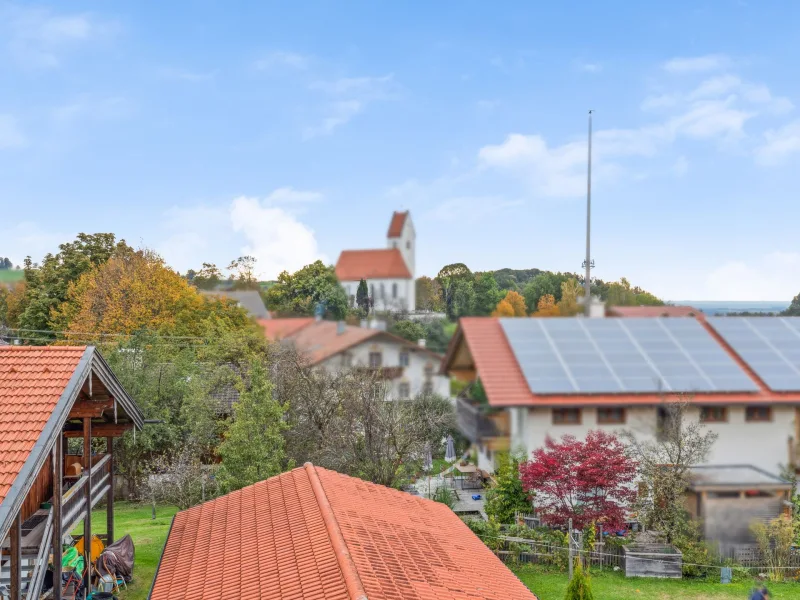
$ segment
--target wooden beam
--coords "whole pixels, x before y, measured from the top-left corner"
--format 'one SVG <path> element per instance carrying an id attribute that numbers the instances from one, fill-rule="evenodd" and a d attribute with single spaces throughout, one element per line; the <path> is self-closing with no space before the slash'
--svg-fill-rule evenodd
<path id="1" fill-rule="evenodd" d="M 107 447 L 106 451 L 109 456 L 109 489 L 107 493 L 107 498 L 106 502 L 107 508 L 107 545 L 114 542 L 114 494 L 115 490 L 114 473 L 114 455 L 113 451 L 114 441 L 114 437 L 107 437 L 106 440 Z"/>
<path id="2" fill-rule="evenodd" d="M 91 447 L 92 427 L 91 418 L 86 417 L 83 421 L 84 428 L 83 445 L 83 459 L 84 473 L 88 475 L 86 483 L 86 515 L 84 519 L 84 544 L 86 589 L 90 589 L 91 575 L 91 512 L 92 508 L 91 503 L 92 496 L 91 457 Z"/>
<path id="3" fill-rule="evenodd" d="M 92 435 L 98 437 L 120 437 L 127 431 L 133 428 L 133 423 L 119 424 L 107 423 L 109 424 L 97 424 L 92 427 Z M 68 438 L 82 438 L 84 434 L 83 430 L 72 429 L 64 430 L 64 435 Z"/>
<path id="4" fill-rule="evenodd" d="M 55 443 L 53 466 L 54 470 L 53 479 L 53 537 L 52 541 L 53 557 L 53 600 L 62 600 L 62 580 L 61 576 L 62 570 L 62 511 L 63 489 L 62 481 L 63 473 L 63 455 L 64 438 L 60 434 Z"/>
<path id="5" fill-rule="evenodd" d="M 21 517 L 19 511 L 13 521 L 10 533 L 10 600 L 21 600 L 22 596 L 21 560 Z"/>
<path id="6" fill-rule="evenodd" d="M 98 418 L 102 417 L 105 411 L 109 410 L 113 410 L 113 400 L 110 400 L 102 402 L 87 400 L 78 400 L 71 408 L 68 418 L 84 418 L 89 417 Z"/>

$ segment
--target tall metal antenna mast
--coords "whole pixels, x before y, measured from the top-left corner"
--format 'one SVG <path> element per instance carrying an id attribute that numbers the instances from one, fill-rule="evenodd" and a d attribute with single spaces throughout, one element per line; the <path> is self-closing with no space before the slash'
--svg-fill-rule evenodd
<path id="1" fill-rule="evenodd" d="M 585 272 L 585 280 L 584 284 L 585 288 L 584 300 L 586 317 L 590 316 L 591 304 L 591 270 L 594 265 L 591 256 L 590 246 L 591 226 L 591 171 L 592 149 L 592 116 L 593 110 L 589 110 L 588 119 L 588 162 L 587 185 L 587 210 L 586 233 L 586 257 L 584 262 Z"/>

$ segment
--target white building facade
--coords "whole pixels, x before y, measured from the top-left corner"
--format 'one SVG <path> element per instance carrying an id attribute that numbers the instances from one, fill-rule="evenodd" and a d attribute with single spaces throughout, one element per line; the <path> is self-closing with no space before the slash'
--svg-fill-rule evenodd
<path id="1" fill-rule="evenodd" d="M 333 372 L 343 368 L 358 367 L 380 368 L 386 373 L 387 399 L 407 399 L 425 393 L 433 393 L 446 398 L 450 396 L 450 382 L 448 377 L 439 373 L 441 357 L 418 345 L 388 336 L 377 336 L 349 348 L 323 361 L 320 365 Z"/>
<path id="2" fill-rule="evenodd" d="M 356 305 L 357 291 L 361 280 L 365 280 L 374 311 L 381 312 L 412 312 L 416 310 L 415 266 L 416 236 L 410 213 L 406 211 L 393 214 L 387 234 L 386 248 L 369 250 L 346 250 L 341 253 L 336 265 L 336 274 L 348 297 L 352 306 Z"/>

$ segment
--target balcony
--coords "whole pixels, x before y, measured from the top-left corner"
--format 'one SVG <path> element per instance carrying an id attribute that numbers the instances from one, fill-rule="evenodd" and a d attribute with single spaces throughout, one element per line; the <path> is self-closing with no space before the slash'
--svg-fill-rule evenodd
<path id="1" fill-rule="evenodd" d="M 491 440 L 499 442 L 503 439 L 507 440 L 509 433 L 508 413 L 503 410 L 494 410 L 486 405 L 465 397 L 459 397 L 456 401 L 457 424 L 460 430 L 471 442 L 485 444 Z M 498 446 L 505 445 L 498 442 Z"/>
<path id="2" fill-rule="evenodd" d="M 94 507 L 98 502 L 106 497 L 110 484 L 111 455 L 105 455 L 101 457 L 93 457 L 93 464 L 90 474 L 84 474 L 77 478 L 63 495 L 62 508 L 62 531 L 69 532 L 86 514 L 86 498 L 88 491 L 88 485 L 91 480 L 91 506 Z M 66 476 L 63 481 L 68 482 Z"/>
<path id="3" fill-rule="evenodd" d="M 392 367 L 356 367 L 355 370 L 363 373 L 372 374 L 378 379 L 387 380 L 393 380 L 402 377 L 404 368 L 396 365 Z"/>

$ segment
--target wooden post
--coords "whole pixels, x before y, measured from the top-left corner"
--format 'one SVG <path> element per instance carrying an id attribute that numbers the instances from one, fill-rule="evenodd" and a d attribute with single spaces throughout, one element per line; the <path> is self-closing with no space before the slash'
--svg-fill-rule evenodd
<path id="1" fill-rule="evenodd" d="M 86 587 L 88 591 L 91 581 L 91 507 L 92 494 L 91 475 L 91 417 L 86 417 L 83 421 L 83 447 L 84 471 L 87 476 L 86 491 L 86 515 L 84 521 L 84 540 Z"/>
<path id="2" fill-rule="evenodd" d="M 114 494 L 115 490 L 114 473 L 114 459 L 113 455 L 114 437 L 106 437 L 107 453 L 110 457 L 108 461 L 109 473 L 109 489 L 107 495 L 107 545 L 114 543 Z"/>
<path id="3" fill-rule="evenodd" d="M 13 521 L 10 533 L 10 596 L 11 600 L 21 600 L 22 596 L 21 587 L 22 587 L 21 566 L 21 519 L 19 511 Z"/>
<path id="4" fill-rule="evenodd" d="M 64 440 L 63 435 L 59 434 L 54 450 L 53 499 L 53 538 L 52 542 L 53 550 L 53 600 L 62 600 L 62 541 L 63 537 L 62 528 L 62 511 L 63 489 L 62 483 L 63 471 L 63 452 Z"/>
<path id="5" fill-rule="evenodd" d="M 568 538 L 569 548 L 568 552 L 569 560 L 569 581 L 571 581 L 573 576 L 573 565 L 574 547 L 572 535 L 573 535 L 573 523 L 571 517 L 568 522 Z"/>

